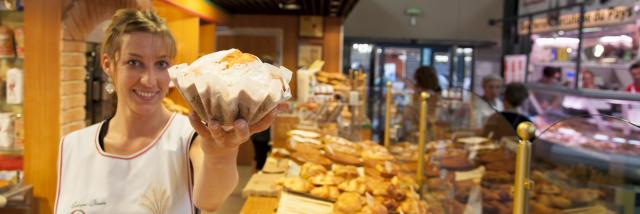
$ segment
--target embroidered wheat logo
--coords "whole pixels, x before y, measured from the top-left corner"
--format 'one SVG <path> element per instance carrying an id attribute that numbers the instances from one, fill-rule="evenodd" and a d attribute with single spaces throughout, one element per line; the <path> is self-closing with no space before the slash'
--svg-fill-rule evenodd
<path id="1" fill-rule="evenodd" d="M 148 210 L 153 214 L 163 214 L 167 213 L 168 202 L 170 197 L 165 189 L 158 185 L 153 185 L 155 186 L 150 186 L 147 190 L 142 196 L 139 202 L 139 206 L 140 205 Z"/>

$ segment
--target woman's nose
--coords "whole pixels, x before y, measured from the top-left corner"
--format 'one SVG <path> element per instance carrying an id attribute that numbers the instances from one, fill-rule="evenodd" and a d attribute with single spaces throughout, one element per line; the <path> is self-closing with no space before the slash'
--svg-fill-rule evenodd
<path id="1" fill-rule="evenodd" d="M 156 82 L 156 78 L 157 78 L 154 71 L 153 73 L 153 69 L 146 69 L 142 75 L 141 80 L 140 82 L 145 86 L 150 87 L 155 86 Z"/>

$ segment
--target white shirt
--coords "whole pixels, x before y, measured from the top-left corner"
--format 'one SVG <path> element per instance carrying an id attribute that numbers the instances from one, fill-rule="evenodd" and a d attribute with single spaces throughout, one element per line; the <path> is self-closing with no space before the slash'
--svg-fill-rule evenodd
<path id="1" fill-rule="evenodd" d="M 477 99 L 479 100 L 475 100 L 475 109 L 471 110 L 475 112 L 475 127 L 478 128 L 482 128 L 486 122 L 487 119 L 493 114 L 504 110 L 504 106 L 502 100 L 498 98 L 494 98 L 494 105 L 492 105 L 483 100 L 479 98 Z"/>
<path id="2" fill-rule="evenodd" d="M 189 148 L 194 132 L 186 116 L 174 114 L 164 127 L 160 135 L 148 146 L 136 153 L 128 156 L 114 155 L 106 153 L 99 147 L 98 138 L 101 126 L 104 122 L 76 131 L 65 136 L 60 144 L 58 168 L 58 185 L 55 209 L 55 213 L 65 214 L 126 213 L 148 213 L 152 214 L 177 213 L 194 213 L 195 208 L 192 199 L 192 173 L 190 169 Z"/>

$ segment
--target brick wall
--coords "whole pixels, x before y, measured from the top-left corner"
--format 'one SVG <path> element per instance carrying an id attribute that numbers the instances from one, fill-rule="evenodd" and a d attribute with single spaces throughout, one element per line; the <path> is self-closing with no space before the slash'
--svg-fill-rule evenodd
<path id="1" fill-rule="evenodd" d="M 85 104 L 85 98 L 86 86 L 85 79 L 86 71 L 85 66 L 86 62 L 85 53 L 87 47 L 85 42 L 63 40 L 62 45 L 62 55 L 61 94 L 61 111 L 60 115 L 61 127 L 61 133 L 63 136 L 73 131 L 86 127 L 85 119 L 86 115 Z"/>

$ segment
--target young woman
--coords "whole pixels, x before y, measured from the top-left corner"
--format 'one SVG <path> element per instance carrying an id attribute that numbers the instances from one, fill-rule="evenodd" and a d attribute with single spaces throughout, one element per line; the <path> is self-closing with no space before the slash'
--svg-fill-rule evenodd
<path id="1" fill-rule="evenodd" d="M 275 117 L 276 109 L 260 121 L 252 125 L 243 120 L 236 120 L 232 131 L 224 132 L 217 121 L 206 121 L 207 126 L 193 113 L 188 117 L 171 113 L 160 104 L 168 90 L 170 79 L 167 69 L 176 53 L 175 40 L 162 20 L 152 12 L 127 9 L 116 12 L 106 32 L 101 59 L 102 67 L 112 80 L 118 98 L 115 115 L 107 120 L 64 136 L 60 144 L 59 158 L 58 187 L 55 211 L 61 213 L 194 213 L 196 207 L 202 210 L 212 211 L 219 207 L 232 192 L 238 181 L 236 162 L 239 145 L 248 140 L 251 134 L 267 129 Z"/>

